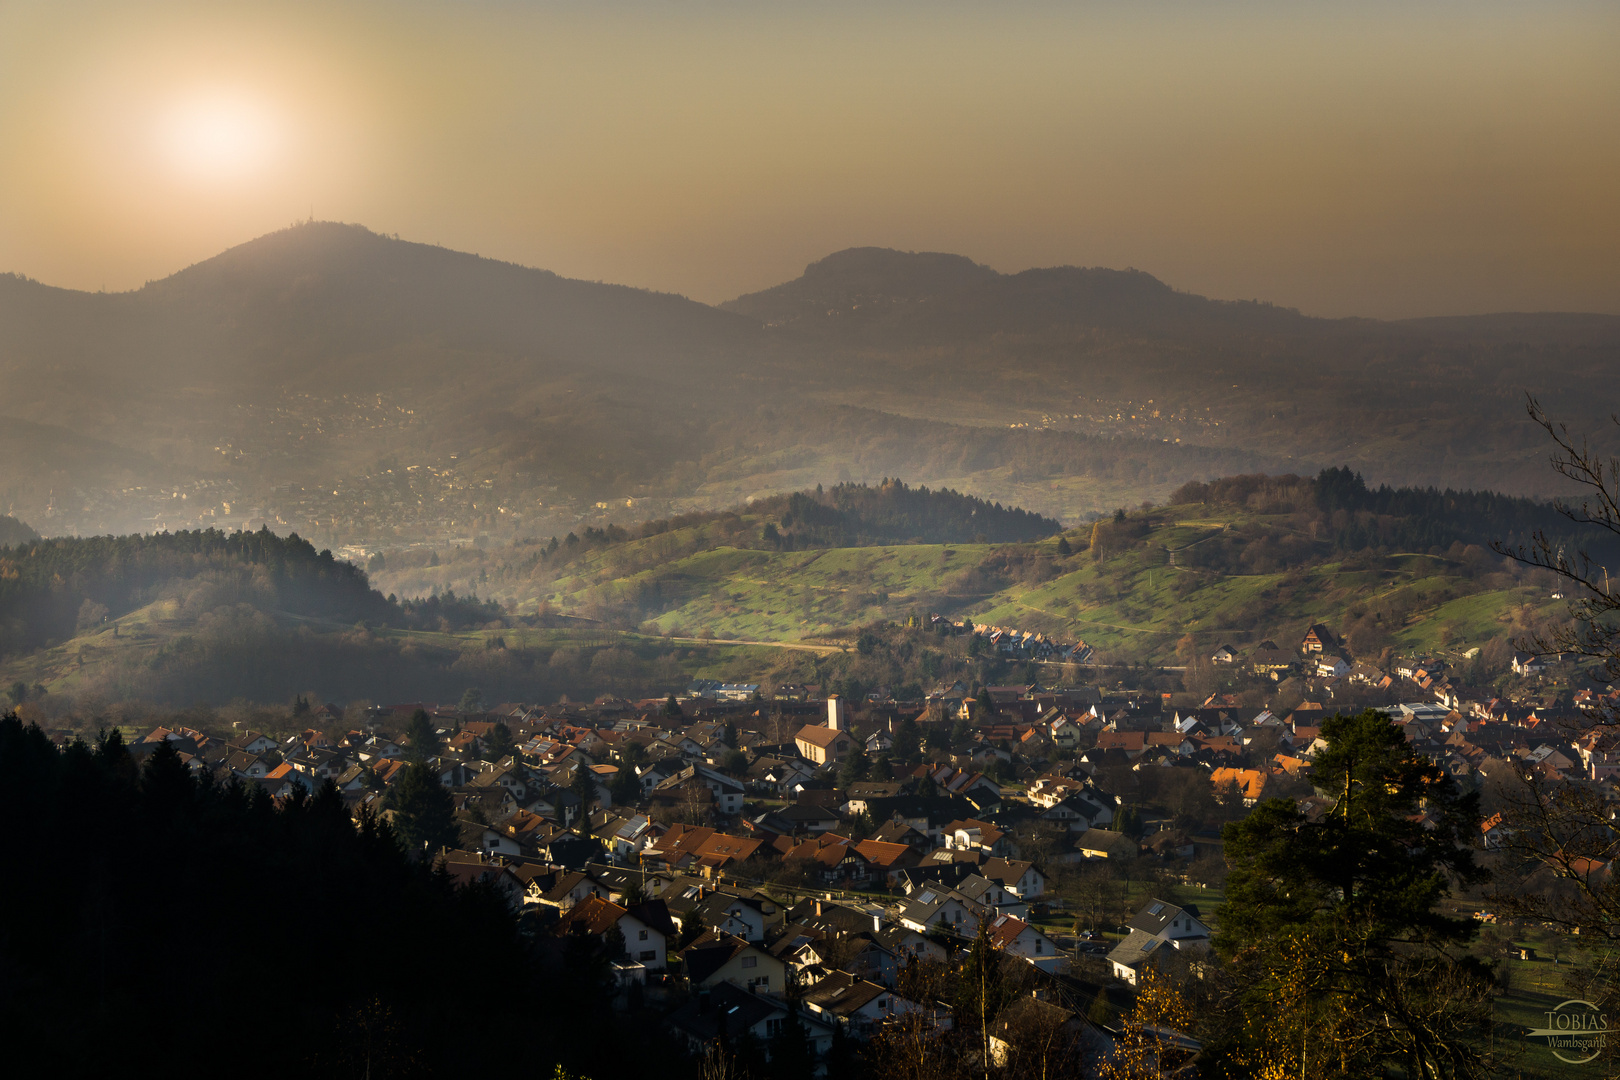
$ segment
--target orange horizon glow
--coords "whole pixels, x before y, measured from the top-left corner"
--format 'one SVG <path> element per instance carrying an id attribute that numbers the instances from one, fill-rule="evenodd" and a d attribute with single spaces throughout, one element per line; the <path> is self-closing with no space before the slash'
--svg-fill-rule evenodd
<path id="1" fill-rule="evenodd" d="M 0 8 L 0 269 L 83 290 L 125 290 L 310 215 L 557 271 L 719 301 L 797 276 L 806 263 L 849 245 L 952 251 L 1007 271 L 1054 264 L 1137 266 L 1184 290 L 1225 298 L 1259 298 L 1325 315 L 1405 316 L 1503 310 L 1620 310 L 1620 63 L 1620 7 L 1582 3 L 1311 6 L 1254 3 L 1099 5 L 533 3 L 278 3 L 236 12 L 194 2 L 103 0 Z"/>

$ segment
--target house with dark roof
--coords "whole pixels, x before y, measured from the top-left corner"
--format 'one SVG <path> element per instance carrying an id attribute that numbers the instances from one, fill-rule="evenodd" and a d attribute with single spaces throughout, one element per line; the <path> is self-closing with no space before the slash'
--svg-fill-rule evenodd
<path id="1" fill-rule="evenodd" d="M 764 949 L 734 935 L 707 930 L 679 954 L 691 986 L 695 989 L 711 989 L 721 983 L 729 983 L 750 992 L 768 993 L 782 990 L 785 986 L 785 964 Z"/>
<path id="2" fill-rule="evenodd" d="M 704 1000 L 693 998 L 672 1013 L 666 1022 L 694 1056 L 701 1056 L 713 1047 L 751 1036 L 763 1046 L 768 1057 L 768 1044 L 789 1020 L 788 1009 L 782 1000 L 774 996 L 750 992 L 722 982 L 711 989 Z M 823 1057 L 831 1047 L 834 1028 L 816 1017 L 801 1014 L 797 1020 L 806 1029 L 807 1039 L 816 1058 Z"/>
<path id="3" fill-rule="evenodd" d="M 977 905 L 949 888 L 938 886 L 929 886 L 920 889 L 901 909 L 899 917 L 901 924 L 920 933 L 941 930 L 971 938 L 976 936 L 981 911 Z"/>
<path id="4" fill-rule="evenodd" d="M 1139 844 L 1124 833 L 1110 830 L 1092 828 L 1082 834 L 1075 843 L 1075 847 L 1084 858 L 1131 858 L 1139 853 Z"/>
<path id="5" fill-rule="evenodd" d="M 1135 986 L 1140 969 L 1146 964 L 1155 962 L 1160 951 L 1165 948 L 1201 951 L 1209 946 L 1210 928 L 1201 921 L 1197 909 L 1191 906 L 1181 907 L 1155 898 L 1142 908 L 1127 924 L 1129 935 L 1109 953 L 1107 958 L 1115 976 Z"/>
<path id="6" fill-rule="evenodd" d="M 575 905 L 560 918 L 557 928 L 558 935 L 582 934 L 604 939 L 616 928 L 622 936 L 626 957 L 649 970 L 662 970 L 666 963 L 667 945 L 675 932 L 663 901 L 648 901 L 626 908 L 594 895 Z"/>
<path id="7" fill-rule="evenodd" d="M 1020 956 L 1038 968 L 1051 974 L 1063 974 L 1070 968 L 1068 959 L 1049 938 L 1033 926 L 1011 914 L 999 914 L 987 924 L 985 932 L 991 946 L 1009 955 Z"/>
<path id="8" fill-rule="evenodd" d="M 919 1010 L 919 1005 L 900 996 L 887 987 L 864 979 L 845 971 L 834 971 L 808 989 L 803 996 L 804 1006 L 816 1017 L 843 1027 L 852 1036 L 863 1039 L 875 1033 L 888 1019 Z"/>

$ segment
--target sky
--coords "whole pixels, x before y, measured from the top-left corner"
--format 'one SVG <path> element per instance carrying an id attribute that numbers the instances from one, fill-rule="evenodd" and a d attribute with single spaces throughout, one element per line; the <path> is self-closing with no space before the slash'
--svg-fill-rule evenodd
<path id="1" fill-rule="evenodd" d="M 665 290 L 713 303 L 782 282 L 825 254 L 858 244 L 960 253 L 1005 272 L 1050 265 L 1137 267 L 1183 290 L 1224 298 L 1269 300 L 1315 314 L 1396 317 L 1506 310 L 1620 310 L 1620 4 L 1559 2 L 1155 3 L 909 3 L 469 0 L 231 4 L 141 0 L 0 0 L 0 269 L 71 288 L 126 290 L 311 215 L 591 279 Z"/>

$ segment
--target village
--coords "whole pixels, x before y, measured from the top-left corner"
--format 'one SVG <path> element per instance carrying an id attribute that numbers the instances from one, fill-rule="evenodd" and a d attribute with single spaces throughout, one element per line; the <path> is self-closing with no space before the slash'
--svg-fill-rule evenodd
<path id="1" fill-rule="evenodd" d="M 764 1046 L 796 1015 L 822 1068 L 839 1040 L 866 1041 L 898 1023 L 950 1031 L 954 1004 L 929 995 L 917 971 L 986 947 L 1020 989 L 988 1052 L 1016 1056 L 1023 1026 L 1062 1032 L 1066 1055 L 1105 1053 L 1120 1011 L 1144 968 L 1198 966 L 1218 919 L 1187 896 L 1219 897 L 1222 826 L 1268 797 L 1292 798 L 1310 814 L 1327 813 L 1333 801 L 1309 783 L 1336 680 L 1403 697 L 1385 711 L 1408 740 L 1466 786 L 1482 788 L 1517 771 L 1610 788 L 1620 770 L 1620 748 L 1599 729 L 1571 742 L 1565 722 L 1614 706 L 1614 694 L 1590 691 L 1539 701 L 1531 684 L 1549 665 L 1529 655 L 1514 658 L 1527 692 L 1490 698 L 1459 683 L 1433 658 L 1407 658 L 1387 672 L 1349 661 L 1327 628 L 1314 625 L 1294 648 L 1215 649 L 1211 664 L 1246 665 L 1266 678 L 1294 672 L 1325 693 L 1280 715 L 1219 693 L 1195 706 L 1173 706 L 1170 695 L 1090 686 L 937 686 L 923 702 L 895 702 L 878 690 L 852 702 L 813 686 L 775 686 L 767 701 L 758 684 L 697 681 L 664 698 L 468 708 L 413 702 L 369 708 L 358 725 L 341 707 L 299 701 L 293 736 L 158 727 L 130 747 L 138 761 L 165 742 L 196 772 L 260 787 L 273 799 L 304 798 L 330 780 L 354 813 L 400 818 L 396 788 L 413 763 L 427 766 L 451 800 L 450 829 L 419 851 L 458 883 L 498 889 L 531 936 L 600 942 L 623 1007 L 650 1011 L 696 1055 L 747 1030 Z M 988 646 L 1025 659 L 1074 658 L 1085 648 L 997 627 L 970 626 Z M 1502 843 L 1500 814 L 1483 823 L 1481 849 Z"/>

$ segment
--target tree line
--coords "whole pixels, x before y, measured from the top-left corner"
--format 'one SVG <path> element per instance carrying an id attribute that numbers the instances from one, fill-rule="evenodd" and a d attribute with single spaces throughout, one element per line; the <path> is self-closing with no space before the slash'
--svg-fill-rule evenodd
<path id="1" fill-rule="evenodd" d="M 248 607 L 340 622 L 455 630 L 483 624 L 499 615 L 498 606 L 453 595 L 401 602 L 372 588 L 365 571 L 293 534 L 278 537 L 266 527 L 254 532 L 227 532 L 215 529 L 136 535 L 38 539 L 0 549 L 0 655 L 36 649 L 161 599 L 175 599 L 182 615 L 198 616 L 225 608 Z"/>
<path id="2" fill-rule="evenodd" d="M 496 891 L 485 885 L 456 888 L 448 876 L 408 852 L 390 825 L 365 811 L 355 821 L 334 786 L 272 800 L 259 787 L 215 783 L 192 772 L 167 742 L 138 762 L 116 732 L 60 748 L 13 716 L 0 719 L 0 816 L 17 826 L 0 831 L 0 856 L 28 880 L 0 894 L 0 1033 L 18 1075 L 217 1075 L 222 1067 L 252 1075 L 405 1076 L 462 1075 L 471 1034 L 523 1033 L 531 1063 L 549 1075 L 553 1063 L 601 1076 L 644 1072 L 670 1050 L 654 1032 L 625 1038 L 607 1005 L 609 962 L 596 943 L 530 937 Z M 688 1075 L 679 1058 L 658 1067 Z"/>

